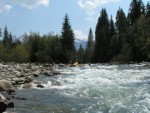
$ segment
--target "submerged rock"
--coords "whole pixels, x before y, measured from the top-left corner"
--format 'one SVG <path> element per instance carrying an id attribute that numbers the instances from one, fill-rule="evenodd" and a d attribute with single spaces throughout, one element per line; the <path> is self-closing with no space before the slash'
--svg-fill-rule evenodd
<path id="1" fill-rule="evenodd" d="M 21 87 L 25 89 L 30 89 L 32 86 L 32 84 L 28 83 L 25 84 Z"/>
<path id="2" fill-rule="evenodd" d="M 39 83 L 36 87 L 40 88 L 44 88 L 44 86 L 40 84 Z"/>

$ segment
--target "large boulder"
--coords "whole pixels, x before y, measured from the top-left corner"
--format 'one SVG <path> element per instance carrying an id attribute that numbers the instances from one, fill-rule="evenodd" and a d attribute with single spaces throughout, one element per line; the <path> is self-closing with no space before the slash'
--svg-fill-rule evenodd
<path id="1" fill-rule="evenodd" d="M 0 91 L 7 91 L 5 92 L 10 93 L 15 92 L 15 90 L 11 83 L 12 82 L 10 82 L 6 80 L 0 80 Z"/>

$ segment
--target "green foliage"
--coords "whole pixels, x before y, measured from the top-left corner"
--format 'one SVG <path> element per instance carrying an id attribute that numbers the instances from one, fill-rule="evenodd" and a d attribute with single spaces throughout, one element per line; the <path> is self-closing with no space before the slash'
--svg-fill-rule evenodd
<path id="1" fill-rule="evenodd" d="M 110 39 L 109 38 L 109 20 L 107 14 L 106 9 L 102 9 L 100 16 L 97 23 L 95 35 L 95 42 L 96 40 L 95 44 L 95 48 L 94 53 L 93 62 L 108 62 L 108 57 L 107 53 L 108 54 L 107 52 Z"/>
<path id="2" fill-rule="evenodd" d="M 16 40 L 14 41 L 11 33 L 8 32 L 7 27 L 4 28 L 4 33 L 0 28 L 0 38 L 3 37 L 0 41 L 0 61 L 9 62 L 35 62 L 44 63 L 46 62 L 51 63 L 55 62 L 56 63 L 69 63 L 69 61 L 73 61 L 77 60 L 81 63 L 89 63 L 94 62 L 94 63 L 117 62 L 128 62 L 132 61 L 137 62 L 146 61 L 150 61 L 150 5 L 148 1 L 146 8 L 141 0 L 132 0 L 130 5 L 129 12 L 127 17 L 121 8 L 117 11 L 116 18 L 116 22 L 113 21 L 113 16 L 109 19 L 107 14 L 106 9 L 102 9 L 96 26 L 95 37 L 95 41 L 92 39 L 94 38 L 93 33 L 91 28 L 89 31 L 87 45 L 85 51 L 81 44 L 78 51 L 75 50 L 74 41 L 74 35 L 69 19 L 68 15 L 66 13 L 64 20 L 61 33 L 61 36 L 55 35 L 50 34 L 41 36 L 39 33 L 30 33 L 30 35 L 26 35 L 22 41 Z"/>
<path id="3" fill-rule="evenodd" d="M 22 63 L 23 62 L 28 62 L 29 60 L 29 53 L 28 52 L 23 45 L 19 44 L 17 45 L 16 46 L 16 47 L 12 49 L 11 54 L 11 61 L 16 62 Z"/>
<path id="4" fill-rule="evenodd" d="M 75 56 L 72 54 L 75 52 L 74 39 L 74 34 L 70 24 L 69 18 L 67 14 L 66 14 L 64 19 L 61 35 L 61 43 L 63 47 L 63 50 L 65 54 L 64 57 L 64 61 L 62 62 L 67 63 L 68 63 L 71 57 Z"/>
<path id="5" fill-rule="evenodd" d="M 146 8 L 146 17 L 149 18 L 150 18 L 150 3 L 148 1 Z"/>
<path id="6" fill-rule="evenodd" d="M 0 27 L 0 40 L 2 36 L 2 29 Z"/>
<path id="7" fill-rule="evenodd" d="M 85 59 L 84 57 L 85 62 L 90 63 L 91 63 L 93 57 L 94 49 L 94 43 L 93 36 L 94 38 L 93 33 L 91 28 L 90 28 L 88 37 L 87 44 L 85 52 Z M 80 49 L 81 49 L 81 48 L 80 47 Z"/>
<path id="8" fill-rule="evenodd" d="M 142 0 L 132 0 L 130 5 L 128 17 L 129 21 L 129 22 L 132 26 L 138 18 L 139 19 L 141 15 L 142 14 L 146 11 L 145 10 Z"/>
<path id="9" fill-rule="evenodd" d="M 7 29 L 7 25 L 4 30 L 3 39 L 3 41 L 2 41 L 5 47 L 7 47 L 8 50 L 11 46 L 12 42 L 12 36 L 10 32 L 10 35 Z"/>
<path id="10" fill-rule="evenodd" d="M 77 53 L 77 58 L 79 62 L 79 63 L 83 63 L 84 61 L 84 50 L 82 46 L 81 44 Z"/>

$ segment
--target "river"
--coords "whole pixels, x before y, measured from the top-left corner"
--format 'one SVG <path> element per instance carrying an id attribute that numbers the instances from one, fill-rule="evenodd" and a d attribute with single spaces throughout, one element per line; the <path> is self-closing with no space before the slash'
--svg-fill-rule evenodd
<path id="1" fill-rule="evenodd" d="M 58 69 L 62 74 L 57 76 L 47 78 L 42 76 L 36 79 L 41 82 L 46 87 L 43 89 L 39 89 L 35 88 L 26 90 L 24 89 L 17 89 L 16 94 L 18 96 L 27 98 L 27 100 L 14 100 L 15 107 L 12 111 L 19 113 L 150 113 L 150 64 L 144 63 L 138 64 L 117 65 L 101 64 L 97 64 L 87 65 L 76 67 L 62 67 Z"/>

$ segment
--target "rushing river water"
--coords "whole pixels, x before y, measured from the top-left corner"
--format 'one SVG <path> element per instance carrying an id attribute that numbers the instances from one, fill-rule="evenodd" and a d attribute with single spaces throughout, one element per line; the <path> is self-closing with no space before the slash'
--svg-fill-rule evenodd
<path id="1" fill-rule="evenodd" d="M 95 65 L 87 65 L 79 67 L 66 67 L 58 69 L 62 74 L 54 77 L 46 78 L 41 78 L 43 77 L 38 78 L 43 84 L 47 88 L 41 89 L 32 89 L 28 90 L 18 89 L 16 94 L 21 97 L 26 97 L 28 100 L 14 100 L 15 107 L 14 111 L 18 113 L 150 113 L 150 66 L 143 63 L 139 64 L 117 65 L 107 65 L 109 64 L 101 65 L 103 64 Z"/>

